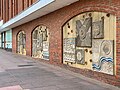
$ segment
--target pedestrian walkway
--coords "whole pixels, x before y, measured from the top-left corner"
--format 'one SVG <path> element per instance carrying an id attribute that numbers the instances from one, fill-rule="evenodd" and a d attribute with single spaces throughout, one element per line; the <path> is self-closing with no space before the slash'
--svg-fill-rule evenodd
<path id="1" fill-rule="evenodd" d="M 99 81 L 88 78 L 81 75 L 62 68 L 44 63 L 43 63 L 39 61 L 33 60 L 32 58 L 15 54 L 11 53 L 12 52 L 7 52 L 3 50 L 0 50 L 0 90 L 120 90 L 120 88 L 110 85 L 100 82 Z"/>

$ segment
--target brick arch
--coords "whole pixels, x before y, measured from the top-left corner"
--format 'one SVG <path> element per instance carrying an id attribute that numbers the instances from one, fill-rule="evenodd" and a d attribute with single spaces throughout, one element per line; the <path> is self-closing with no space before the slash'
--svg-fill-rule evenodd
<path id="1" fill-rule="evenodd" d="M 43 23 L 39 23 L 37 24 L 35 23 L 30 29 L 30 34 L 31 42 L 30 40 L 31 45 L 31 49 L 29 55 L 32 56 L 32 41 L 33 43 L 32 39 L 32 35 L 35 29 L 40 26 L 44 26 L 45 27 L 49 30 L 50 30 L 48 26 Z"/>
<path id="2" fill-rule="evenodd" d="M 99 6 L 101 5 L 97 6 L 98 5 L 94 6 L 88 5 L 90 6 L 84 6 L 86 7 L 79 8 L 75 10 L 74 10 L 71 12 L 67 14 L 66 15 L 61 23 L 62 28 L 64 25 L 65 24 L 70 20 L 76 16 L 86 12 L 101 12 L 108 13 L 113 15 L 118 16 L 119 13 L 115 11 L 118 9 L 111 7 L 113 6 L 103 5 Z"/>
<path id="3" fill-rule="evenodd" d="M 65 24 L 70 20 L 78 15 L 79 15 L 86 12 L 99 12 L 108 13 L 112 15 L 116 16 L 117 19 L 120 19 L 118 18 L 120 14 L 119 13 L 120 10 L 119 9 L 116 5 L 116 7 L 114 6 L 115 7 L 105 4 L 107 5 L 102 5 L 98 4 L 100 5 L 94 5 L 94 3 L 92 7 L 92 5 L 88 5 L 81 8 L 82 7 L 76 8 L 78 9 L 73 10 L 67 14 L 66 15 L 62 20 L 60 24 L 61 31 L 64 29 L 62 29 Z M 101 73 L 101 75 L 102 75 L 106 78 L 103 79 L 101 79 L 101 77 L 100 76 L 99 78 L 95 76 L 93 77 L 101 81 L 102 80 L 105 82 L 107 83 L 114 84 L 115 85 L 120 84 L 119 80 L 118 82 L 117 79 L 118 77 L 119 79 L 119 74 L 118 76 L 119 71 L 120 71 L 118 67 L 119 66 L 117 63 L 116 68 L 116 72 L 118 73 L 114 76 L 104 75 L 106 74 Z M 108 78 L 105 77 L 107 77 L 107 76 L 111 78 L 117 82 L 117 83 L 118 84 L 111 82 L 108 81 L 110 80 L 107 81 Z M 119 56 L 117 52 L 115 53 L 117 53 L 116 56 L 116 62 L 119 63 Z M 99 76 L 99 73 L 94 72 L 90 71 L 90 72 L 95 74 Z M 119 46 L 119 44 L 118 46 L 119 42 L 116 42 L 116 46 L 118 49 Z M 118 33 L 120 33 L 120 30 L 119 32 L 117 27 L 116 28 L 117 33 Z M 119 38 L 119 34 L 117 34 L 117 35 L 116 39 L 119 40 L 119 39 L 117 39 L 118 37 Z M 120 25 L 120 24 L 118 25 L 118 22 L 116 22 L 116 26 L 118 26 Z M 83 74 L 87 76 L 86 73 L 89 73 L 85 71 L 85 74 Z M 62 35 L 61 37 L 63 37 Z M 63 43 L 62 41 L 61 43 Z M 84 70 L 83 71 L 84 73 Z"/>
<path id="4" fill-rule="evenodd" d="M 16 35 L 17 37 L 20 32 L 24 32 L 26 35 L 26 31 L 22 30 L 19 30 Z"/>
<path id="5" fill-rule="evenodd" d="M 32 27 L 31 32 L 31 36 L 33 32 L 37 27 L 42 26 L 46 27 L 48 29 L 50 28 L 46 25 L 42 24 L 39 24 L 34 27 Z"/>
<path id="6" fill-rule="evenodd" d="M 33 45 L 34 45 L 33 39 L 34 38 L 33 36 L 35 31 L 39 31 L 42 32 L 42 34 L 43 36 L 42 37 L 45 36 L 43 35 L 43 31 L 41 31 L 41 29 L 36 29 L 36 28 L 41 28 L 41 27 L 44 27 L 45 30 L 44 32 L 46 32 L 46 34 L 45 35 L 47 35 L 47 37 L 49 36 L 47 34 L 49 32 L 49 28 L 47 26 L 44 25 L 38 25 L 32 30 L 32 32 L 31 32 L 31 46 L 32 48 L 31 48 L 31 56 L 33 56 L 35 58 L 37 57 L 37 58 L 44 59 L 39 57 L 38 57 L 38 55 L 36 56 L 36 54 L 33 53 L 34 50 L 33 50 Z M 42 43 L 43 43 L 44 38 L 42 38 Z M 45 39 L 47 41 L 49 40 L 47 38 Z M 37 50 L 37 48 L 35 49 L 36 52 L 38 52 L 38 51 L 36 51 Z M 40 39 L 37 37 L 37 40 Z M 42 52 L 39 54 L 42 55 Z M 35 46 L 36 47 L 36 46 Z M 40 46 L 41 47 L 41 46 Z"/>

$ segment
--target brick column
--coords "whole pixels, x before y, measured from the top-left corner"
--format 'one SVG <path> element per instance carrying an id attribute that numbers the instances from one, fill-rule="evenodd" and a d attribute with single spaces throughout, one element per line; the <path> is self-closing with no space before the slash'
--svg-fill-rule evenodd
<path id="1" fill-rule="evenodd" d="M 116 35 L 116 74 L 118 79 L 120 79 L 120 18 L 118 16 L 117 18 L 117 25 L 116 30 L 117 28 Z M 120 82 L 119 81 L 119 83 L 120 83 Z"/>

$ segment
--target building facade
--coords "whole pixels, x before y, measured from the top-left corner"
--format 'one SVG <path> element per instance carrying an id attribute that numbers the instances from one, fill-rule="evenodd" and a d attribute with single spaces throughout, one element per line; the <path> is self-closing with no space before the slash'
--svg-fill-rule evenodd
<path id="1" fill-rule="evenodd" d="M 96 79 L 120 87 L 120 46 L 120 18 L 120 0 L 105 0 L 107 1 L 99 0 L 65 0 L 62 4 L 61 0 L 37 0 L 32 6 L 31 0 L 25 0 L 19 4 L 21 5 L 13 6 L 9 6 L 9 10 L 3 9 L 5 5 L 1 4 L 2 8 L 1 20 L 4 22 L 0 29 L 1 33 L 1 46 L 6 47 L 6 41 L 12 41 L 12 52 L 15 53 L 26 55 L 48 62 L 51 64 L 59 65 L 71 70 L 82 74 L 88 77 Z M 12 33 L 12 40 L 7 40 L 11 38 L 5 38 L 8 33 L 7 28 L 11 29 Z M 17 2 L 21 0 L 8 0 L 11 1 Z M 12 5 L 10 1 L 9 4 L 7 5 Z M 6 10 L 6 15 L 4 11 L 4 10 Z M 9 16 L 4 17 L 8 14 Z M 16 17 L 11 17 L 16 15 Z M 20 17 L 25 16 L 22 18 Z M 4 0 L 2 1 L 8 1 Z"/>
<path id="2" fill-rule="evenodd" d="M 19 14 L 26 9 L 36 2 L 38 0 L 0 0 L 0 26 L 7 22 L 8 21 L 13 18 L 17 15 Z M 0 44 L 1 42 L 0 47 L 2 48 L 11 50 L 12 48 L 12 30 L 11 29 L 13 28 L 10 28 L 10 29 L 4 32 L 1 32 L 1 35 L 0 39 L 1 37 Z"/>
<path id="3" fill-rule="evenodd" d="M 15 16 L 21 12 L 26 9 L 38 0 L 0 0 L 0 20 L 1 18 L 4 22 L 4 23 L 8 21 Z"/>

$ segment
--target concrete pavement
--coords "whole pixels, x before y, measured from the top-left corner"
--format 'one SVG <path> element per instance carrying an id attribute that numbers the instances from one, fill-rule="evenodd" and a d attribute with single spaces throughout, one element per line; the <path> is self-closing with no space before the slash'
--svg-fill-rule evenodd
<path id="1" fill-rule="evenodd" d="M 99 81 L 88 78 L 81 75 L 62 68 L 44 63 L 43 63 L 39 61 L 33 60 L 32 58 L 19 55 L 11 53 L 12 52 L 7 52 L 3 50 L 0 50 L 0 90 L 120 90 L 120 88 L 110 85 L 100 82 Z"/>

